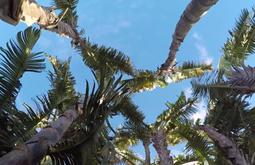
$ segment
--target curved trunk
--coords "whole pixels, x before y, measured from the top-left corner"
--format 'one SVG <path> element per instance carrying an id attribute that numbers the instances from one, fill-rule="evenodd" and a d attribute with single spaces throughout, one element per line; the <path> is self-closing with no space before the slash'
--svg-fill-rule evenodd
<path id="1" fill-rule="evenodd" d="M 164 130 L 161 129 L 159 130 L 153 134 L 152 141 L 154 143 L 153 145 L 159 157 L 160 161 L 160 165 L 173 165 L 173 160 L 171 156 L 170 157 L 170 152 L 167 147 L 168 146 L 166 142 L 166 136 Z"/>
<path id="2" fill-rule="evenodd" d="M 218 0 L 192 0 L 188 6 L 187 6 L 182 15 L 179 21 L 176 26 L 175 31 L 172 38 L 172 42 L 170 47 L 169 50 L 168 57 L 164 64 L 162 64 L 160 69 L 159 72 L 161 74 L 166 73 L 172 70 L 175 64 L 176 54 L 179 49 L 180 46 L 187 34 L 190 30 L 193 24 L 197 22 L 206 11 L 215 4 L 216 4 Z"/>
<path id="3" fill-rule="evenodd" d="M 145 151 L 145 165 L 150 165 L 151 160 L 150 159 L 150 149 L 149 148 L 150 142 L 146 141 L 144 141 L 143 144 Z"/>
<path id="4" fill-rule="evenodd" d="M 78 114 L 76 110 L 68 110 L 54 122 L 48 127 L 43 129 L 29 140 L 22 145 L 18 146 L 17 147 L 17 148 L 0 158 L 0 164 L 21 165 L 31 165 L 38 164 L 42 158 L 46 155 L 48 150 L 50 146 L 54 145 L 59 141 L 70 126 L 73 122 L 78 116 Z"/>
<path id="5" fill-rule="evenodd" d="M 217 131 L 216 129 L 207 125 L 205 126 L 199 126 L 198 129 L 202 130 L 219 146 L 222 151 L 226 156 L 229 161 L 234 165 L 249 165 L 249 164 L 246 160 L 242 152 L 240 152 L 240 151 L 234 142 L 230 139 L 224 135 L 218 132 Z"/>

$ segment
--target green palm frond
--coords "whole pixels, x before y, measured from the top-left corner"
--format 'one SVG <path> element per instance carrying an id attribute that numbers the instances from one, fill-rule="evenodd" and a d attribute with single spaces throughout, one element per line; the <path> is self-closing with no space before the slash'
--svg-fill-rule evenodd
<path id="1" fill-rule="evenodd" d="M 12 109 L 8 111 L 8 114 L 2 114 L 5 116 L 1 116 L 1 120 L 7 125 L 2 125 L 0 128 L 2 139 L 0 142 L 0 149 L 1 153 L 4 153 L 14 148 L 15 146 L 23 143 L 32 137 L 37 131 L 35 129 L 40 128 L 40 124 L 43 120 L 47 121 L 45 118 L 51 113 L 53 108 L 51 104 L 46 96 L 42 96 L 44 97 L 39 98 L 39 96 L 35 102 L 36 106 L 36 110 L 30 106 L 26 104 L 25 103 L 25 107 L 27 111 L 20 111 L 16 109 Z"/>
<path id="2" fill-rule="evenodd" d="M 226 82 L 227 85 L 229 85 L 234 88 L 234 92 L 238 95 L 248 95 L 248 96 L 252 95 L 255 91 L 255 68 L 250 66 L 243 66 L 241 67 L 232 67 L 231 74 L 231 76 L 229 76 Z"/>
<path id="3" fill-rule="evenodd" d="M 157 87 L 163 87 L 167 86 L 167 84 L 164 79 L 161 79 L 157 77 L 157 73 L 152 71 L 146 70 L 140 70 L 136 72 L 133 78 L 125 80 L 124 83 L 125 81 L 128 85 L 128 88 L 135 92 L 141 92 L 145 90 L 152 90 L 156 88 Z"/>
<path id="4" fill-rule="evenodd" d="M 230 94 L 234 92 L 233 91 L 234 88 L 227 84 L 226 83 L 226 78 L 219 75 L 222 75 L 223 74 L 219 71 L 214 71 L 211 73 L 205 74 L 205 75 L 197 79 L 191 81 L 191 83 L 194 97 L 195 96 L 204 97 L 208 97 L 211 99 L 215 99 L 223 97 L 221 96 L 226 96 L 226 94 Z"/>
<path id="5" fill-rule="evenodd" d="M 138 124 L 131 121 L 128 121 L 124 123 L 123 127 L 119 129 L 119 133 L 118 131 L 120 137 L 126 139 L 124 138 L 128 138 L 130 141 L 131 143 L 132 141 L 136 142 L 135 139 L 137 139 L 143 141 L 149 141 L 148 139 L 150 138 L 151 134 L 151 130 L 149 126 L 143 123 Z M 136 143 L 132 144 L 130 145 L 135 145 Z"/>
<path id="6" fill-rule="evenodd" d="M 129 96 L 125 97 L 124 97 L 118 105 L 119 106 L 116 106 L 114 110 L 113 111 L 113 112 L 120 113 L 121 113 L 122 116 L 126 118 L 126 120 L 130 121 L 134 123 L 141 124 L 143 121 L 145 117 L 143 113 L 142 112 L 138 110 L 138 108 L 133 102 Z"/>
<path id="7" fill-rule="evenodd" d="M 157 118 L 155 123 L 153 124 L 155 128 L 159 129 L 160 128 L 167 129 L 165 130 L 170 130 L 175 129 L 177 123 L 184 122 L 188 121 L 192 114 L 194 114 L 196 111 L 197 110 L 193 107 L 196 102 L 196 98 L 192 98 L 186 99 L 186 98 L 183 92 L 181 94 L 175 103 L 169 103 L 171 102 L 166 103 L 166 105 L 168 109 L 161 113 Z"/>
<path id="8" fill-rule="evenodd" d="M 118 128 L 118 129 L 115 136 L 115 145 L 120 149 L 128 149 L 128 147 L 138 144 L 138 141 L 141 140 L 141 141 L 149 139 L 150 131 L 150 129 L 148 125 L 144 123 L 144 117 L 143 113 L 139 111 L 137 106 L 132 102 L 131 98 L 127 97 L 124 97 L 121 103 L 116 108 L 116 112 L 118 112 L 122 114 L 126 119 L 125 118 L 126 121 L 121 128 Z"/>
<path id="9" fill-rule="evenodd" d="M 206 159 L 209 163 L 212 163 L 213 161 L 214 150 L 213 149 L 213 145 L 212 141 L 209 140 L 209 138 L 200 132 L 192 128 L 192 125 L 191 125 L 187 123 L 185 124 L 179 124 L 176 130 L 175 129 L 175 133 L 179 134 L 179 136 L 186 140 L 187 144 L 186 145 L 186 152 L 189 153 L 190 151 L 194 151 L 198 152 L 196 153 L 200 158 L 202 157 Z"/>
<path id="10" fill-rule="evenodd" d="M 178 155 L 178 156 L 174 158 L 174 164 L 177 165 L 182 165 L 186 163 L 194 162 L 194 161 L 198 163 L 198 165 L 203 165 L 203 162 L 200 161 L 201 158 L 194 154 L 186 154 L 184 155 Z"/>
<path id="11" fill-rule="evenodd" d="M 165 77 L 166 82 L 170 83 L 171 82 L 178 82 L 182 80 L 184 80 L 190 78 L 202 76 L 205 73 L 209 71 L 212 71 L 212 65 L 210 64 L 197 64 L 193 62 L 186 62 L 182 65 L 177 67 L 176 68 L 173 73 Z"/>
<path id="12" fill-rule="evenodd" d="M 88 66 L 95 71 L 96 74 L 106 75 L 111 76 L 116 73 L 119 72 L 125 73 L 129 75 L 133 75 L 133 70 L 134 70 L 130 60 L 125 54 L 113 48 L 102 46 L 100 46 L 96 44 L 92 44 L 88 41 L 85 41 L 84 47 L 82 48 L 81 52 L 84 63 Z"/>
<path id="13" fill-rule="evenodd" d="M 126 130 L 122 130 L 122 128 L 120 128 L 115 136 L 114 141 L 114 145 L 118 148 L 123 150 L 127 149 L 131 146 L 134 146 L 138 144 L 139 143 L 139 139 L 138 138 L 134 132 L 131 132 L 132 130 L 131 131 L 127 129 Z"/>
<path id="14" fill-rule="evenodd" d="M 65 160 L 66 159 L 77 159 L 77 155 L 78 156 L 84 157 L 83 149 L 79 150 L 80 147 L 87 146 L 91 143 L 96 144 L 95 142 L 90 142 L 95 138 L 101 137 L 100 131 L 103 127 L 106 119 L 121 102 L 122 98 L 127 96 L 127 92 L 123 91 L 124 85 L 120 85 L 121 77 L 117 79 L 113 78 L 109 79 L 107 83 L 103 82 L 99 80 L 99 84 L 97 86 L 97 90 L 95 84 L 92 86 L 91 91 L 87 81 L 86 90 L 85 95 L 81 97 L 82 103 L 81 115 L 79 117 L 72 126 L 66 133 L 63 139 L 55 146 L 54 145 L 48 154 L 55 159 L 61 159 L 66 156 Z M 70 155 L 70 151 L 76 150 L 79 153 L 76 155 Z M 87 151 L 91 149 L 85 147 L 84 150 Z M 90 151 L 95 153 L 97 151 Z M 67 154 L 65 153 L 69 153 L 69 157 Z M 104 79 L 104 77 L 101 78 Z"/>
<path id="15" fill-rule="evenodd" d="M 53 0 L 53 4 L 58 8 L 56 9 L 60 9 L 61 11 L 60 15 L 64 17 L 61 19 L 74 27 L 78 26 L 77 25 L 77 21 L 78 17 L 76 9 L 77 5 L 79 1 L 80 0 Z"/>
<path id="16" fill-rule="evenodd" d="M 203 97 L 208 96 L 212 99 L 217 98 L 225 97 L 227 93 L 230 96 L 250 96 L 255 92 L 254 83 L 255 85 L 254 72 L 254 67 L 249 66 L 245 66 L 243 65 L 242 67 L 238 67 L 234 66 L 229 71 L 230 75 L 225 75 L 216 71 L 211 74 L 204 75 L 204 76 L 191 82 L 194 95 Z M 224 75 L 220 77 L 220 74 Z"/>
<path id="17" fill-rule="evenodd" d="M 255 13 L 254 11 L 250 12 L 248 10 L 244 9 L 239 19 L 236 24 L 235 28 L 231 31 L 230 32 L 230 37 L 225 44 L 223 50 L 224 53 L 220 61 L 219 69 L 230 69 L 232 65 L 236 66 L 240 66 L 244 64 L 244 60 L 251 54 L 255 53 L 255 21 L 254 19 Z"/>
<path id="18" fill-rule="evenodd" d="M 240 132 L 242 135 L 242 128 L 243 130 L 246 124 L 247 126 L 245 119 L 245 115 L 248 110 L 249 104 L 245 101 L 240 98 L 234 97 L 226 97 L 219 99 L 209 106 L 209 113 L 206 117 L 205 122 L 205 124 L 208 124 L 213 127 L 219 129 L 219 132 L 232 137 L 238 137 Z"/>
<path id="19" fill-rule="evenodd" d="M 49 80 L 51 85 L 51 89 L 48 93 L 49 97 L 52 102 L 54 101 L 59 114 L 62 114 L 64 110 L 68 109 L 70 106 L 75 105 L 75 104 L 78 100 L 76 92 L 74 88 L 75 82 L 75 80 L 70 71 L 70 59 L 66 61 L 61 61 L 55 57 L 51 56 L 47 56 L 50 61 L 53 67 L 54 72 L 50 71 L 49 74 Z"/>
<path id="20" fill-rule="evenodd" d="M 129 88 L 135 92 L 141 92 L 145 90 L 152 90 L 156 88 L 156 87 L 160 87 L 162 88 L 166 86 L 170 83 L 178 82 L 189 78 L 196 77 L 203 75 L 205 72 L 213 70 L 211 65 L 203 64 L 196 64 L 192 62 L 187 62 L 180 66 L 175 68 L 173 72 L 169 75 L 159 76 L 157 72 L 155 72 L 147 70 L 138 70 L 131 79 L 126 80 L 124 81 L 128 83 Z"/>
<path id="21" fill-rule="evenodd" d="M 177 67 L 177 70 L 181 70 L 192 69 L 200 69 L 205 71 L 206 70 L 210 71 L 211 69 L 212 71 L 212 64 L 205 64 L 203 63 L 199 64 L 201 63 L 189 62 L 184 62 L 182 65 Z"/>
<path id="22" fill-rule="evenodd" d="M 129 149 L 127 150 L 120 150 L 116 148 L 115 149 L 116 154 L 120 156 L 120 161 L 117 163 L 122 163 L 124 164 L 131 165 L 144 164 L 144 162 L 139 156 L 138 157 L 136 153 Z"/>
<path id="23" fill-rule="evenodd" d="M 48 91 L 48 95 L 45 95 L 34 100 L 36 106 L 30 106 L 25 103 L 26 112 L 24 112 L 14 109 L 8 111 L 8 117 L 5 116 L 5 123 L 7 122 L 10 132 L 3 127 L 1 127 L 1 132 L 7 132 L 3 134 L 9 140 L 4 142 L 9 145 L 9 148 L 11 148 L 18 144 L 22 143 L 32 137 L 36 132 L 36 128 L 41 128 L 47 126 L 49 121 L 48 122 L 49 117 L 51 121 L 55 119 L 50 118 L 53 114 L 55 118 L 56 118 L 60 111 L 65 109 L 75 104 L 77 99 L 75 93 L 73 86 L 75 82 L 69 70 L 69 61 L 65 62 L 61 62 L 54 57 L 50 57 L 51 62 L 53 66 L 54 70 L 53 72 L 49 72 L 49 79 L 51 84 L 51 88 L 53 88 Z"/>
<path id="24" fill-rule="evenodd" d="M 1 48 L 1 56 L 0 79 L 0 109 L 2 109 L 4 104 L 12 102 L 16 97 L 21 86 L 20 79 L 25 72 L 41 72 L 45 67 L 44 60 L 41 55 L 41 52 L 37 53 L 32 53 L 32 49 L 38 40 L 40 35 L 40 31 L 34 28 L 30 27 L 23 32 L 19 32 L 17 35 L 17 42 L 11 41 L 5 45 L 8 48 Z"/>

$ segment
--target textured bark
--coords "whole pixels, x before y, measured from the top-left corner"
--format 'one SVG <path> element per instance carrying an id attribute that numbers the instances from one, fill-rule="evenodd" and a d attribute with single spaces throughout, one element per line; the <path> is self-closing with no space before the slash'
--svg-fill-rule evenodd
<path id="1" fill-rule="evenodd" d="M 39 161 L 46 155 L 48 150 L 50 146 L 54 145 L 59 141 L 70 126 L 73 122 L 78 116 L 78 114 L 76 110 L 68 110 L 61 116 L 55 122 L 51 123 L 49 127 L 43 129 L 33 137 L 25 143 L 7 154 L 0 158 L 0 165 L 31 165 L 38 164 Z"/>
<path id="2" fill-rule="evenodd" d="M 59 34 L 60 35 L 69 37 L 73 39 L 77 38 L 77 34 L 73 27 L 72 27 L 68 24 L 64 22 L 61 22 L 56 14 L 48 8 L 43 7 L 36 3 L 35 1 L 31 0 L 24 0 L 21 6 L 20 16 L 21 20 L 25 22 L 26 24 L 30 25 L 34 24 L 34 23 L 39 25 L 40 27 Z"/>
<path id="3" fill-rule="evenodd" d="M 150 165 L 151 160 L 150 157 L 150 149 L 149 148 L 150 142 L 145 141 L 144 143 L 143 141 L 143 145 L 145 150 L 145 165 Z"/>
<path id="4" fill-rule="evenodd" d="M 211 7 L 215 4 L 216 4 L 218 0 L 192 0 L 188 6 L 187 6 L 182 15 L 179 21 L 176 26 L 175 31 L 172 38 L 172 42 L 170 47 L 169 50 L 168 57 L 164 64 L 162 64 L 160 69 L 158 74 L 162 74 L 170 72 L 173 68 L 175 64 L 176 54 L 179 49 L 180 46 L 187 34 L 190 30 L 193 24 L 200 20 L 201 16 Z"/>
<path id="5" fill-rule="evenodd" d="M 210 138 L 216 142 L 216 143 L 220 148 L 226 156 L 229 161 L 234 165 L 249 165 L 249 164 L 246 160 L 244 156 L 237 147 L 235 143 L 230 139 L 224 135 L 220 133 L 214 128 L 206 125 L 207 126 L 200 126 L 198 127 L 199 129 L 204 131 Z"/>
<path id="6" fill-rule="evenodd" d="M 20 7 L 23 1 L 24 0 L 0 0 L 0 19 L 8 23 L 15 25 L 19 22 L 19 17 Z"/>
<path id="7" fill-rule="evenodd" d="M 152 140 L 153 144 L 154 147 L 159 157 L 160 161 L 160 165 L 173 165 L 173 160 L 171 156 L 170 157 L 170 152 L 167 147 L 168 146 L 166 140 L 166 136 L 164 130 L 161 129 L 159 130 L 153 134 Z"/>

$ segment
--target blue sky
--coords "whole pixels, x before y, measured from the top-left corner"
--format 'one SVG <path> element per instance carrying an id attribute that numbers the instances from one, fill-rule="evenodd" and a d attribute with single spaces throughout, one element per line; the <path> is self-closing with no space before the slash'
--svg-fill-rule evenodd
<path id="1" fill-rule="evenodd" d="M 86 35 L 92 42 L 109 46 L 116 48 L 122 51 L 130 57 L 134 65 L 139 69 L 145 69 L 156 70 L 166 58 L 171 40 L 171 36 L 174 31 L 177 22 L 185 7 L 191 1 L 185 0 L 177 0 L 175 1 L 163 0 L 80 0 L 78 11 L 80 16 L 79 21 L 79 26 L 85 29 Z M 216 5 L 194 26 L 182 45 L 177 57 L 177 61 L 181 63 L 185 61 L 201 61 L 213 62 L 214 67 L 217 66 L 221 53 L 221 49 L 228 36 L 228 30 L 232 29 L 242 9 L 245 8 L 251 9 L 253 5 L 252 0 L 222 0 Z M 71 48 L 69 39 L 61 38 L 55 34 L 43 31 L 40 39 L 34 51 L 43 51 L 49 54 L 55 55 L 62 59 L 66 59 L 71 56 L 72 57 L 71 68 L 77 81 L 76 89 L 81 92 L 85 90 L 85 79 L 91 80 L 92 76 L 90 72 L 84 67 L 78 54 Z M 153 91 L 140 93 L 135 95 L 133 100 L 140 108 L 144 113 L 146 117 L 146 121 L 150 123 L 154 121 L 157 115 L 161 113 L 165 108 L 164 104 L 168 101 L 175 101 L 181 91 L 186 91 L 188 94 L 190 86 L 189 81 L 184 81 L 177 84 L 171 84 L 167 87 L 162 89 L 156 89 Z M 47 79 L 47 71 L 40 74 L 26 74 L 22 80 L 23 88 L 22 88 L 17 101 L 20 106 L 24 102 L 31 102 L 31 98 L 45 93 L 49 86 Z M 0 45 L 3 46 L 10 38 L 14 38 L 17 32 L 26 28 L 25 24 L 21 23 L 15 27 L 0 21 L 0 37 L 1 35 Z M 200 117 L 205 114 L 204 107 L 200 106 L 201 111 L 195 117 Z M 45 1 L 41 0 L 37 2 L 47 5 L 52 3 L 47 0 Z M 118 126 L 119 119 L 113 122 Z M 180 150 L 182 146 L 177 148 L 175 152 Z M 138 152 L 141 149 L 137 148 Z"/>

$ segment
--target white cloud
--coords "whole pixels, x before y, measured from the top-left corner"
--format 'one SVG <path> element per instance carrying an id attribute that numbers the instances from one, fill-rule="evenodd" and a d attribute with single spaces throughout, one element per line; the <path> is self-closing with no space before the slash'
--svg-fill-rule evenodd
<path id="1" fill-rule="evenodd" d="M 197 104 L 196 102 L 195 108 L 199 110 L 192 116 L 192 119 L 195 121 L 198 119 L 202 120 L 200 121 L 203 122 L 206 116 L 207 112 L 207 102 L 206 104 L 205 100 L 200 100 Z"/>
<path id="2" fill-rule="evenodd" d="M 213 58 L 210 56 L 206 47 L 207 46 L 204 46 L 203 42 L 203 38 L 199 33 L 195 32 L 194 32 L 192 36 L 194 38 L 195 42 L 195 46 L 198 51 L 200 56 L 200 60 L 204 63 L 207 64 L 211 64 L 213 62 Z"/>
<path id="3" fill-rule="evenodd" d="M 202 37 L 196 32 L 195 31 L 192 35 L 193 38 L 198 41 L 202 41 Z"/>
<path id="4" fill-rule="evenodd" d="M 194 109 L 195 107 L 198 111 L 194 114 L 192 115 L 191 120 L 192 118 L 195 122 L 198 119 L 202 120 L 200 121 L 203 122 L 206 116 L 207 112 L 207 105 L 206 101 L 202 99 L 203 100 L 199 100 L 194 106 Z M 185 93 L 186 98 L 191 98 L 192 96 L 192 89 L 190 86 L 188 89 L 187 87 L 184 91 L 184 95 Z"/>
<path id="5" fill-rule="evenodd" d="M 196 43 L 195 45 L 198 51 L 199 51 L 200 59 L 203 63 L 207 64 L 211 64 L 213 62 L 213 58 L 208 54 L 207 48 L 203 45 L 199 43 Z"/>
<path id="6" fill-rule="evenodd" d="M 94 29 L 93 30 L 96 35 L 97 38 L 100 38 L 111 35 L 116 35 L 120 33 L 122 31 L 131 27 L 131 22 L 126 20 L 120 20 L 120 21 L 112 23 L 113 22 L 109 23 L 103 24 L 99 26 L 96 25 Z"/>
<path id="7" fill-rule="evenodd" d="M 192 94 L 192 88 L 190 86 L 188 89 L 187 87 L 184 91 L 184 94 L 186 98 L 191 98 Z"/>

